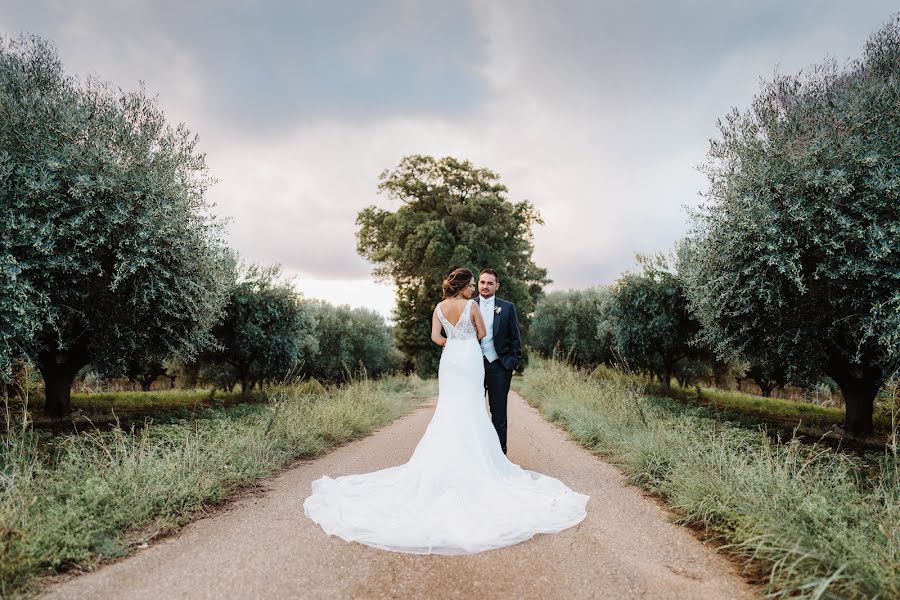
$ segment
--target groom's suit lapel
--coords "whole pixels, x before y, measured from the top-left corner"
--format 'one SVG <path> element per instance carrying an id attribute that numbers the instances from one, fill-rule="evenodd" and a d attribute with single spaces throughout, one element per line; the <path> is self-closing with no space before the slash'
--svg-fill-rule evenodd
<path id="1" fill-rule="evenodd" d="M 500 314 L 496 314 L 496 308 L 500 306 L 500 301 L 495 295 L 495 313 L 493 321 L 493 335 L 495 339 L 500 327 L 500 320 L 502 313 L 502 309 Z"/>

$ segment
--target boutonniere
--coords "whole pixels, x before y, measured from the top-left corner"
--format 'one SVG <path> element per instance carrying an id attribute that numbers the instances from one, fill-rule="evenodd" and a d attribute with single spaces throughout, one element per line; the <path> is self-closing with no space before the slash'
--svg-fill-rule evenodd
<path id="1" fill-rule="evenodd" d="M 494 311 L 497 315 L 501 314 L 502 310 L 502 307 L 498 306 L 497 306 Z"/>

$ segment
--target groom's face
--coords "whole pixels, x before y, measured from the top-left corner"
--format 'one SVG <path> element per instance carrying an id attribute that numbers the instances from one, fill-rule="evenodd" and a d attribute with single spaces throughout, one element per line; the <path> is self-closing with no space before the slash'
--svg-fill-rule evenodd
<path id="1" fill-rule="evenodd" d="M 495 276 L 489 273 L 484 273 L 480 275 L 479 282 L 479 293 L 484 298 L 489 298 L 495 295 L 499 285 Z"/>

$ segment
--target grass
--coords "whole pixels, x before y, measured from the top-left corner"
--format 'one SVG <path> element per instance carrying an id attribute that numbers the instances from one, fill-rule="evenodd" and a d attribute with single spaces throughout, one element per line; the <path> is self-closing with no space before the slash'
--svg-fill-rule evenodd
<path id="1" fill-rule="evenodd" d="M 226 392 L 203 389 L 176 389 L 142 392 L 129 391 L 89 393 L 72 393 L 71 398 L 72 409 L 92 413 L 107 412 L 111 410 L 153 412 L 164 410 L 194 407 L 205 403 L 210 404 L 215 403 L 227 405 L 242 401 L 241 392 Z M 27 405 L 29 410 L 42 410 L 45 402 L 41 393 L 29 395 Z M 17 404 L 21 405 L 22 401 L 18 399 Z"/>
<path id="2" fill-rule="evenodd" d="M 414 400 L 434 394 L 433 385 L 413 377 L 394 377 L 376 381 L 358 381 L 325 394 L 311 395 L 293 385 L 277 388 L 268 403 L 215 410 L 207 418 L 162 425 L 152 424 L 137 430 L 92 431 L 57 437 L 34 431 L 26 421 L 15 424 L 10 418 L 0 446 L 0 597 L 29 594 L 35 590 L 35 577 L 122 556 L 149 538 L 178 528 L 203 509 L 224 500 L 237 489 L 273 474 L 293 459 L 314 457 L 334 446 L 364 435 L 410 410 Z"/>
<path id="3" fill-rule="evenodd" d="M 746 560 L 749 575 L 762 567 L 768 592 L 773 597 L 830 598 L 900 598 L 900 463 L 896 442 L 885 452 L 860 457 L 794 439 L 774 440 L 764 431 L 751 431 L 718 418 L 704 407 L 689 406 L 667 399 L 645 397 L 629 376 L 600 380 L 555 361 L 534 360 L 518 385 L 523 395 L 547 417 L 567 429 L 577 441 L 620 466 L 634 482 L 662 496 L 676 512 L 681 523 L 695 526 L 721 541 L 732 555 Z"/>
<path id="4" fill-rule="evenodd" d="M 143 392 L 139 391 L 99 392 L 72 394 L 72 407 L 74 411 L 67 419 L 53 419 L 46 416 L 43 410 L 44 404 L 43 389 L 34 393 L 29 390 L 25 397 L 14 397 L 9 401 L 7 415 L 0 414 L 0 431 L 5 425 L 5 417 L 19 422 L 27 410 L 30 424 L 34 427 L 59 434 L 76 432 L 84 429 L 121 427 L 127 429 L 132 426 L 141 427 L 148 423 L 162 424 L 213 417 L 220 414 L 219 410 L 246 404 L 264 403 L 271 390 L 267 386 L 265 395 L 257 389 L 245 396 L 238 391 L 226 392 L 209 389 L 175 389 Z M 307 378 L 293 386 L 292 394 L 327 395 L 327 388 L 314 378 Z"/>
<path id="5" fill-rule="evenodd" d="M 600 366 L 592 373 L 593 377 L 633 378 L 635 385 L 640 385 L 652 395 L 667 397 L 686 404 L 708 406 L 717 411 L 725 411 L 728 418 L 735 419 L 745 415 L 793 429 L 799 426 L 804 433 L 817 437 L 833 430 L 833 426 L 843 422 L 844 416 L 843 408 L 793 400 L 760 396 L 737 391 L 705 387 L 692 387 L 682 387 L 673 383 L 668 391 L 658 384 L 649 384 L 641 376 L 621 373 L 607 366 Z M 864 440 L 856 440 L 857 445 L 866 445 L 872 448 L 880 448 L 893 432 L 890 398 L 876 404 L 873 419 L 874 433 L 870 444 L 863 444 Z"/>
<path id="6" fill-rule="evenodd" d="M 723 407 L 756 415 L 772 417 L 787 421 L 803 421 L 825 427 L 841 423 L 844 418 L 844 409 L 840 407 L 822 405 L 806 402 L 758 396 L 741 392 L 703 387 L 701 391 L 701 400 Z M 873 416 L 873 424 L 876 431 L 890 432 L 892 428 L 892 416 L 883 402 L 877 406 Z M 687 391 L 686 387 L 681 390 Z"/>
<path id="7" fill-rule="evenodd" d="M 827 406 L 792 400 L 758 396 L 741 392 L 703 387 L 701 391 L 701 398 L 720 407 L 728 408 L 759 415 L 789 420 L 802 420 L 824 426 L 842 422 L 844 416 L 844 409 L 839 407 Z M 890 420 L 877 423 L 886 428 L 890 428 Z"/>

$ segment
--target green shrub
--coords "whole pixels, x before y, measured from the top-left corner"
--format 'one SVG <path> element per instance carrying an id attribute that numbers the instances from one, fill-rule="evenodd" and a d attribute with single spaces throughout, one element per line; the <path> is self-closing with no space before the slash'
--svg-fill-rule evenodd
<path id="1" fill-rule="evenodd" d="M 605 287 L 596 287 L 583 290 L 554 291 L 547 294 L 536 305 L 528 341 L 537 352 L 548 357 L 558 353 L 574 364 L 585 366 L 613 361 L 613 332 L 609 329 L 608 314 L 612 291 Z"/>

